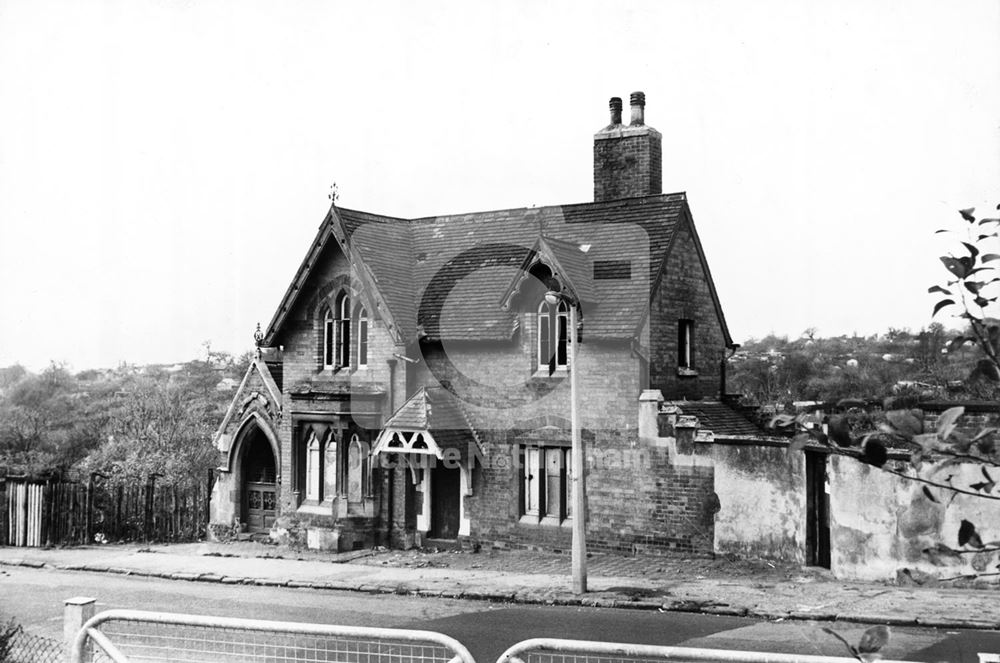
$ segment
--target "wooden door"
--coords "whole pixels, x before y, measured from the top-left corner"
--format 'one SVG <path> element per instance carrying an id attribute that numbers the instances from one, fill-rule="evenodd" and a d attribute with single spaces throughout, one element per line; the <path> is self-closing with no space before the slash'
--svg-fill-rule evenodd
<path id="1" fill-rule="evenodd" d="M 460 514 L 460 467 L 446 468 L 442 466 L 437 466 L 431 469 L 431 529 L 429 533 L 431 538 L 446 539 L 454 539 L 458 537 Z"/>
<path id="2" fill-rule="evenodd" d="M 806 561 L 807 565 L 830 568 L 831 562 L 828 482 L 826 466 L 827 458 L 826 454 L 806 450 L 806 480 L 807 502 Z"/>
<path id="3" fill-rule="evenodd" d="M 275 519 L 276 513 L 275 483 L 247 482 L 246 487 L 246 519 L 248 532 L 262 532 L 269 531 Z"/>

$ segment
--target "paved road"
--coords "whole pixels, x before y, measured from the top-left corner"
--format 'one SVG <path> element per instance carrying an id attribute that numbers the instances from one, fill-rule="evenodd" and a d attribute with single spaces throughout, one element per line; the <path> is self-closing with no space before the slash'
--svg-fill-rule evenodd
<path id="1" fill-rule="evenodd" d="M 826 624 L 801 621 L 773 622 L 733 617 L 629 610 L 524 606 L 459 600 L 237 585 L 226 585 L 18 567 L 0 568 L 0 614 L 17 618 L 29 631 L 55 638 L 61 637 L 63 599 L 84 594 L 98 599 L 98 609 L 129 608 L 311 622 L 429 629 L 446 633 L 465 643 L 480 663 L 492 662 L 510 644 L 529 637 L 563 637 L 654 644 L 812 654 L 844 655 L 843 647 L 820 629 Z M 932 629 L 894 628 L 893 643 L 886 657 L 900 659 L 978 663 L 977 652 L 1000 652 L 1000 632 L 949 632 Z M 836 629 L 850 641 L 857 641 L 865 627 L 837 624 Z"/>

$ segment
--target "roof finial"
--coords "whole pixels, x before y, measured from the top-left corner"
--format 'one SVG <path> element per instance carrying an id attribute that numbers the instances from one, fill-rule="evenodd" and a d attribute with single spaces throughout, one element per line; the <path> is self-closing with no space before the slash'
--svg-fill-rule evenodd
<path id="1" fill-rule="evenodd" d="M 264 335 L 261 329 L 260 323 L 258 321 L 253 337 L 254 337 L 255 345 L 257 349 L 256 353 L 259 357 L 260 353 L 260 349 L 262 344 L 264 340 Z"/>
<path id="2" fill-rule="evenodd" d="M 336 205 L 337 200 L 339 199 L 339 195 L 337 183 L 333 182 L 330 186 L 328 197 L 332 204 Z"/>

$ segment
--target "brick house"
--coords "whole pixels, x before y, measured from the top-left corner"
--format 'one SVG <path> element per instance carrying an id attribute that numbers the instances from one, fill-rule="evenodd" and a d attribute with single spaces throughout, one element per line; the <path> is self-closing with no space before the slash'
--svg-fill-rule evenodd
<path id="1" fill-rule="evenodd" d="M 594 135 L 594 203 L 402 219 L 332 206 L 266 330 L 258 335 L 258 351 L 215 437 L 222 465 L 212 498 L 212 531 L 218 536 L 236 523 L 291 543 L 340 550 L 383 544 L 406 547 L 432 540 L 568 548 L 574 515 L 568 497 L 570 481 L 569 364 L 575 338 L 582 439 L 586 448 L 588 548 L 599 550 L 713 550 L 712 479 L 699 467 L 676 466 L 661 449 L 644 447 L 638 432 L 640 396 L 652 388 L 672 400 L 714 399 L 719 395 L 724 355 L 733 345 L 684 193 L 661 194 L 661 134 L 644 123 L 645 95 L 632 93 L 630 124 L 622 124 L 622 100 L 611 99 L 611 123 Z M 560 304 L 549 304 L 543 296 L 552 289 L 561 293 Z M 576 307 L 578 327 L 570 330 L 569 305 Z"/>

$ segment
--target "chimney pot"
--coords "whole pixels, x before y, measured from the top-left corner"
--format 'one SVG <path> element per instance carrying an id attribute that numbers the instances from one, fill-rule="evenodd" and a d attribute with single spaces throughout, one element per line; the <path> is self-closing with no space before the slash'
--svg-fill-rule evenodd
<path id="1" fill-rule="evenodd" d="M 612 97 L 609 102 L 610 112 L 610 125 L 620 125 L 622 121 L 622 111 L 623 105 L 621 97 Z"/>
<path id="2" fill-rule="evenodd" d="M 631 92 L 630 100 L 631 104 L 631 117 L 630 126 L 639 126 L 644 125 L 644 118 L 645 96 L 644 92 L 641 91 Z"/>

